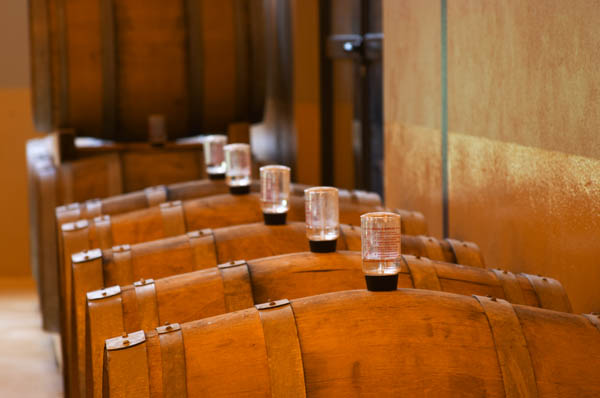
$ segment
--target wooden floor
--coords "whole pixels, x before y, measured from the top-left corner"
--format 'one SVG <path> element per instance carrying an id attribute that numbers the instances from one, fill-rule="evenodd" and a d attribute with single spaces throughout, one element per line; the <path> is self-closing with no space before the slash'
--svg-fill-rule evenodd
<path id="1" fill-rule="evenodd" d="M 33 280 L 0 280 L 0 397 L 63 397 L 61 379 L 53 351 L 52 336 L 41 329 L 41 321 L 38 309 L 38 302 Z"/>

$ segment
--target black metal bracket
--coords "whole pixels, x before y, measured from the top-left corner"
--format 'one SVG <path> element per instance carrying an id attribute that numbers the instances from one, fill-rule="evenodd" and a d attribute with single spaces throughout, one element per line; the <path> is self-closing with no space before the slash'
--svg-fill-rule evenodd
<path id="1" fill-rule="evenodd" d="M 383 33 L 368 33 L 364 35 L 352 34 L 343 34 L 328 36 L 326 46 L 326 55 L 330 58 L 348 58 L 360 60 L 376 60 L 381 59 L 383 40 Z"/>

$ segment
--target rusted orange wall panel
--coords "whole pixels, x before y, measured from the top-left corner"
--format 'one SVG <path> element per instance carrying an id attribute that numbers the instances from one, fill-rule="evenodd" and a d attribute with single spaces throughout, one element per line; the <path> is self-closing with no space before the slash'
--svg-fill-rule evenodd
<path id="1" fill-rule="evenodd" d="M 600 9 L 594 1 L 520 1 L 487 2 L 459 0 L 448 2 L 448 92 L 449 130 L 472 136 L 451 135 L 449 151 L 450 187 L 449 201 L 450 235 L 477 241 L 491 264 L 536 274 L 545 274 L 559 279 L 565 286 L 576 311 L 600 310 L 600 268 L 598 264 L 600 248 L 596 241 L 600 233 L 600 112 L 600 58 L 598 28 Z"/>
<path id="2" fill-rule="evenodd" d="M 399 121 L 414 125 L 418 125 L 436 129 L 440 128 L 440 19 L 440 0 L 406 0 L 402 1 L 384 0 L 383 18 L 384 34 L 384 105 L 385 120 L 390 122 Z"/>
<path id="3" fill-rule="evenodd" d="M 598 27 L 600 12 L 598 2 L 591 0 L 518 0 L 496 1 L 448 0 L 448 105 L 450 130 L 520 144 L 596 158 L 600 158 L 600 142 L 598 135 L 600 124 L 600 38 Z"/>
<path id="4" fill-rule="evenodd" d="M 561 281 L 577 313 L 600 309 L 600 265 L 600 247 L 598 240 L 600 229 L 600 160 L 461 134 L 452 133 L 449 140 L 450 190 L 450 234 L 459 238 L 476 241 L 484 253 L 488 267 L 501 267 L 514 271 L 551 276 Z"/>
<path id="5" fill-rule="evenodd" d="M 489 266 L 555 277 L 563 283 L 577 312 L 600 310 L 600 277 L 598 236 L 600 231 L 600 130 L 600 38 L 596 33 L 600 10 L 593 1 L 482 1 L 448 0 L 448 21 L 449 211 L 450 235 L 478 242 Z M 441 213 L 431 210 L 442 205 L 439 192 L 440 144 L 439 123 L 431 125 L 441 113 L 441 92 L 430 88 L 441 79 L 439 66 L 440 26 L 439 2 L 427 2 L 384 0 L 385 69 L 386 177 L 386 198 L 391 206 L 407 204 L 426 212 L 433 231 L 441 221 Z M 397 159 L 408 151 L 417 160 L 411 165 L 421 169 L 406 171 L 411 162 Z M 436 51 L 438 58 L 426 53 Z"/>

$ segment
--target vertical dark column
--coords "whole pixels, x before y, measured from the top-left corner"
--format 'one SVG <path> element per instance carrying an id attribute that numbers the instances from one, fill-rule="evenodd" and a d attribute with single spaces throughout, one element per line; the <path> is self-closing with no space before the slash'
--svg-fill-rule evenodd
<path id="1" fill-rule="evenodd" d="M 56 73 L 58 81 L 53 89 L 58 94 L 57 98 L 58 108 L 56 116 L 55 127 L 70 127 L 69 91 L 69 66 L 68 57 L 67 34 L 67 17 L 65 0 L 58 0 L 56 3 L 56 48 L 54 49 L 58 54 L 58 62 L 55 64 L 58 69 Z"/>
<path id="2" fill-rule="evenodd" d="M 267 51 L 266 47 L 267 39 L 266 34 L 267 14 L 269 7 L 265 1 L 248 1 L 248 42 L 249 48 L 248 73 L 248 108 L 249 116 L 247 121 L 252 122 L 256 122 L 263 121 L 265 108 L 266 87 L 267 73 Z"/>
<path id="3" fill-rule="evenodd" d="M 441 0 L 441 132 L 442 136 L 441 143 L 442 179 L 442 200 L 443 234 L 445 238 L 449 236 L 448 191 L 449 193 L 448 182 L 448 103 L 447 64 L 447 4 L 446 0 Z"/>
<path id="4" fill-rule="evenodd" d="M 362 171 L 362 179 L 356 186 L 360 188 L 377 192 L 383 196 L 383 75 L 382 52 L 382 0 L 362 0 L 362 15 L 361 32 L 363 36 L 363 56 L 362 61 L 365 68 L 363 76 L 361 72 L 362 84 L 362 160 L 360 167 Z"/>
<path id="5" fill-rule="evenodd" d="M 199 132 L 203 132 L 203 98 L 204 94 L 203 81 L 203 70 L 202 66 L 203 52 L 202 11 L 202 0 L 183 0 L 183 5 L 186 18 L 187 32 L 187 65 L 189 117 L 189 128 Z"/>
<path id="6" fill-rule="evenodd" d="M 331 0 L 322 0 L 320 4 L 319 18 L 321 38 L 321 63 L 320 67 L 321 81 L 321 159 L 322 170 L 321 179 L 323 185 L 333 185 L 334 181 L 333 162 L 333 150 L 332 113 L 332 67 L 326 53 L 326 47 L 327 39 L 331 32 L 330 20 L 331 16 Z"/>
<path id="7" fill-rule="evenodd" d="M 30 34 L 31 68 L 31 74 L 32 96 L 34 123 L 37 130 L 44 131 L 51 131 L 53 123 L 52 105 L 53 103 L 51 56 L 52 58 L 51 45 L 51 19 L 48 2 L 45 0 L 30 0 L 29 4 Z"/>
<path id="8" fill-rule="evenodd" d="M 245 0 L 236 0 L 234 4 L 235 31 L 236 73 L 235 117 L 237 121 L 248 121 L 249 109 L 249 78 L 248 74 L 249 70 L 249 50 L 251 46 L 249 26 L 249 2 Z"/>
<path id="9" fill-rule="evenodd" d="M 116 111 L 117 109 L 117 75 L 116 71 L 117 65 L 117 42 L 115 10 L 114 0 L 100 0 L 101 26 L 101 37 L 102 55 L 101 59 L 102 69 L 102 104 L 103 126 L 103 138 L 110 139 L 116 139 L 118 134 L 117 129 Z"/>

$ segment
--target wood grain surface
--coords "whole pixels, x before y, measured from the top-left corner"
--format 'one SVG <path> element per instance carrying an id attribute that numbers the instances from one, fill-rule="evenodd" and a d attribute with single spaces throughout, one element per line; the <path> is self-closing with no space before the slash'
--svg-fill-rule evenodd
<path id="1" fill-rule="evenodd" d="M 218 270 L 214 268 L 154 280 L 158 310 L 157 317 L 151 321 L 153 328 L 166 322 L 183 322 L 250 307 L 255 303 L 265 303 L 282 299 L 303 297 L 335 291 L 364 288 L 365 284 L 360 253 L 341 251 L 332 254 L 297 253 L 253 260 L 234 262 L 221 265 Z M 401 264 L 398 287 L 414 287 L 469 295 L 477 294 L 509 299 L 506 283 L 498 279 L 495 272 L 481 268 L 458 265 L 406 255 Z M 136 306 L 128 304 L 126 300 L 140 301 L 139 295 L 117 295 L 103 300 L 114 302 L 109 308 L 121 308 L 122 313 L 112 324 L 94 299 L 88 299 L 87 318 L 93 320 L 87 325 L 94 330 L 98 329 L 97 322 L 102 323 L 105 334 L 85 332 L 87 336 L 87 352 L 94 353 L 91 364 L 93 373 L 88 374 L 86 382 L 96 385 L 93 389 L 99 392 L 99 380 L 102 343 L 105 339 L 121 333 L 122 319 L 131 319 L 127 333 L 139 329 L 149 330 L 142 322 L 142 310 L 138 309 L 136 313 L 124 312 L 125 308 Z M 511 275 L 515 280 L 522 299 L 521 304 L 541 306 L 541 301 L 526 275 Z M 554 292 L 555 300 L 568 301 L 564 290 Z M 424 286 L 422 274 L 428 274 L 436 283 Z M 131 291 L 140 287 L 124 286 L 122 292 Z M 562 309 L 562 307 L 545 307 L 552 309 Z"/>
<path id="2" fill-rule="evenodd" d="M 423 397 L 433 394 L 440 396 L 535 397 L 568 397 L 593 396 L 600 393 L 600 383 L 594 376 L 600 360 L 600 333 L 586 317 L 507 303 L 502 300 L 412 289 L 400 289 L 394 292 L 371 292 L 360 290 L 329 293 L 291 301 L 302 358 L 305 394 L 309 397 L 352 397 L 366 394 Z M 268 369 L 268 340 L 264 339 L 259 310 L 253 308 L 228 314 L 182 324 L 188 395 L 210 392 L 212 396 L 243 394 L 247 396 L 264 396 L 272 393 L 270 382 L 275 374 Z M 155 331 L 147 331 L 143 344 L 148 354 L 133 365 L 146 370 L 149 375 L 162 374 L 162 363 L 154 358 L 153 351 L 160 350 L 160 342 Z M 120 396 L 127 375 L 116 375 L 115 379 L 105 377 L 107 396 Z M 512 372 L 503 372 L 509 364 L 503 361 L 504 344 L 512 344 L 518 342 L 521 355 L 511 359 L 515 365 Z M 105 361 L 105 374 L 109 375 L 112 367 L 118 368 L 131 354 L 125 353 L 131 348 L 123 348 L 124 353 L 109 351 L 110 362 Z M 158 378 L 150 377 L 150 396 L 159 396 L 161 388 Z M 527 389 L 510 390 L 507 385 L 519 385 L 528 370 Z M 499 326 L 508 333 L 501 342 L 494 339 Z M 131 389 L 137 386 L 125 384 L 125 388 Z M 572 365 L 565 371 L 565 363 Z"/>
<path id="3" fill-rule="evenodd" d="M 69 348 L 65 354 L 70 368 L 79 368 L 81 372 L 85 369 L 83 351 L 83 345 L 86 340 L 85 329 L 85 293 L 94 290 L 117 284 L 129 284 L 135 280 L 147 278 L 156 278 L 215 266 L 220 263 L 243 258 L 248 259 L 309 250 L 304 224 L 297 222 L 282 226 L 266 226 L 262 224 L 251 224 L 190 233 L 182 236 L 134 245 L 120 245 L 96 255 L 97 250 L 74 254 L 72 268 L 71 292 L 64 292 L 65 309 L 68 313 L 64 328 L 69 330 L 65 340 Z M 352 226 L 343 226 L 338 244 L 338 250 L 360 250 L 360 229 Z M 403 236 L 403 252 L 419 256 L 432 255 L 420 237 Z M 424 238 L 431 245 L 438 245 L 438 257 L 433 259 L 443 261 L 456 261 L 450 245 L 432 238 Z M 126 260 L 117 260 L 126 254 Z M 472 250 L 477 251 L 476 246 L 470 246 Z M 83 380 L 81 373 L 78 379 Z"/>

